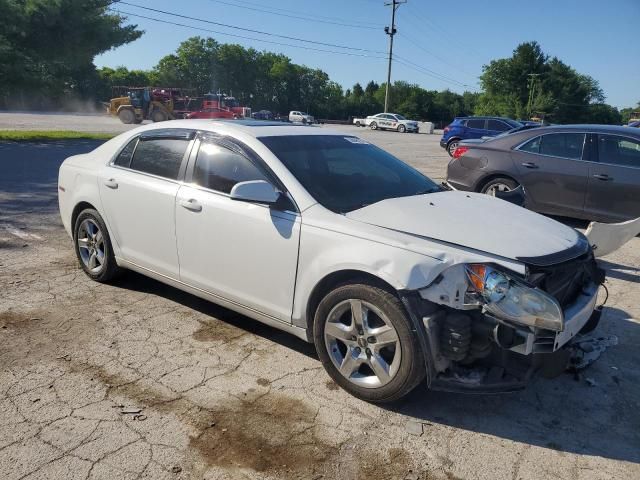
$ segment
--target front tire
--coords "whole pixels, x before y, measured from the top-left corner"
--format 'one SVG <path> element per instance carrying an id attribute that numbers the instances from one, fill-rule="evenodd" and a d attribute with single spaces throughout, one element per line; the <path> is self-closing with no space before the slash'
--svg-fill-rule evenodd
<path id="1" fill-rule="evenodd" d="M 122 108 L 118 113 L 118 117 L 122 123 L 127 124 L 131 124 L 135 122 L 136 118 L 135 114 L 132 109 L 128 108 Z"/>
<path id="2" fill-rule="evenodd" d="M 397 129 L 398 132 L 401 133 L 405 133 L 406 131 L 406 127 L 403 125 L 399 125 Z"/>
<path id="3" fill-rule="evenodd" d="M 95 209 L 85 209 L 78 216 L 75 222 L 73 234 L 75 251 L 81 267 L 87 276 L 96 281 L 103 283 L 110 281 L 118 275 L 121 271 L 116 262 L 107 228 L 100 214 Z"/>
<path id="4" fill-rule="evenodd" d="M 377 130 L 378 127 L 376 122 L 371 122 L 370 125 L 370 129 L 373 130 Z"/>
<path id="5" fill-rule="evenodd" d="M 344 389 L 356 397 L 371 402 L 391 402 L 404 397 L 422 381 L 425 375 L 425 366 L 422 352 L 401 301 L 389 291 L 369 284 L 359 283 L 340 286 L 327 294 L 319 304 L 314 319 L 314 341 L 320 360 L 332 379 Z"/>

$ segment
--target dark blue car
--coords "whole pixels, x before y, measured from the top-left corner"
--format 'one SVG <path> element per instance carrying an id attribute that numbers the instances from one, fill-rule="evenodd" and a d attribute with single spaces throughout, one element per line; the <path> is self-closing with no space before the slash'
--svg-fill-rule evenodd
<path id="1" fill-rule="evenodd" d="M 451 124 L 445 127 L 440 143 L 441 147 L 445 148 L 451 157 L 461 140 L 481 138 L 485 136 L 492 137 L 498 135 L 514 128 L 521 127 L 521 123 L 511 119 L 500 117 L 456 117 Z"/>

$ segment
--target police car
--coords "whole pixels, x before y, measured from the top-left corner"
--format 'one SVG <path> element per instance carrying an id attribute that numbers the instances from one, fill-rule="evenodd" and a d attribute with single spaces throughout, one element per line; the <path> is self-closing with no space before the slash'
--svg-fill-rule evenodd
<path id="1" fill-rule="evenodd" d="M 380 113 L 375 115 L 366 117 L 364 120 L 364 126 L 367 126 L 373 130 L 382 129 L 396 130 L 401 133 L 408 132 L 413 132 L 418 133 L 419 129 L 418 122 L 406 119 L 406 118 L 399 114 L 389 113 Z"/>

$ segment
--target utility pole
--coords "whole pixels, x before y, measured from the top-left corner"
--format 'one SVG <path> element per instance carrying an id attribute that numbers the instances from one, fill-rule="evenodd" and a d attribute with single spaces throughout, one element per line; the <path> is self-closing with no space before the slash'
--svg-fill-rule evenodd
<path id="1" fill-rule="evenodd" d="M 530 120 L 532 116 L 532 110 L 533 102 L 535 98 L 535 93 L 536 83 L 540 74 L 529 73 L 528 76 L 529 97 L 528 98 L 527 112 Z"/>
<path id="2" fill-rule="evenodd" d="M 388 64 L 387 80 L 386 84 L 385 95 L 384 112 L 387 113 L 388 109 L 390 87 L 391 75 L 392 62 L 393 48 L 393 38 L 396 33 L 395 22 L 395 14 L 397 9 L 402 3 L 406 3 L 407 0 L 393 0 L 390 2 L 385 3 L 385 6 L 392 6 L 391 17 L 391 27 L 385 27 L 384 30 L 386 34 L 390 37 Z"/>

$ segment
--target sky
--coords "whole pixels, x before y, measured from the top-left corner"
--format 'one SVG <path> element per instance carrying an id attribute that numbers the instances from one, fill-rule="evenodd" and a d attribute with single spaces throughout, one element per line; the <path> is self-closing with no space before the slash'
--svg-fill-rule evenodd
<path id="1" fill-rule="evenodd" d="M 494 59 L 509 57 L 519 43 L 536 39 L 548 55 L 556 56 L 579 72 L 593 77 L 599 82 L 608 103 L 620 108 L 635 106 L 640 100 L 640 0 L 458 0 L 451 2 L 440 0 L 408 0 L 397 9 L 392 80 L 404 80 L 434 90 L 479 91 L 479 77 L 482 67 Z M 131 69 L 150 69 L 164 56 L 175 51 L 180 42 L 192 36 L 211 36 L 221 43 L 237 43 L 246 47 L 283 53 L 296 63 L 323 70 L 346 89 L 358 82 L 364 86 L 371 80 L 386 82 L 388 38 L 383 29 L 390 24 L 391 9 L 383 0 L 125 0 L 129 3 L 195 18 L 295 38 L 296 40 L 264 35 L 165 14 L 119 3 L 112 8 L 120 11 L 187 25 L 195 28 L 164 24 L 127 14 L 128 21 L 146 32 L 139 40 L 96 56 L 96 66 L 125 66 Z M 250 37 L 254 39 L 234 37 L 228 34 Z M 336 46 L 328 46 L 309 42 L 320 42 Z"/>

